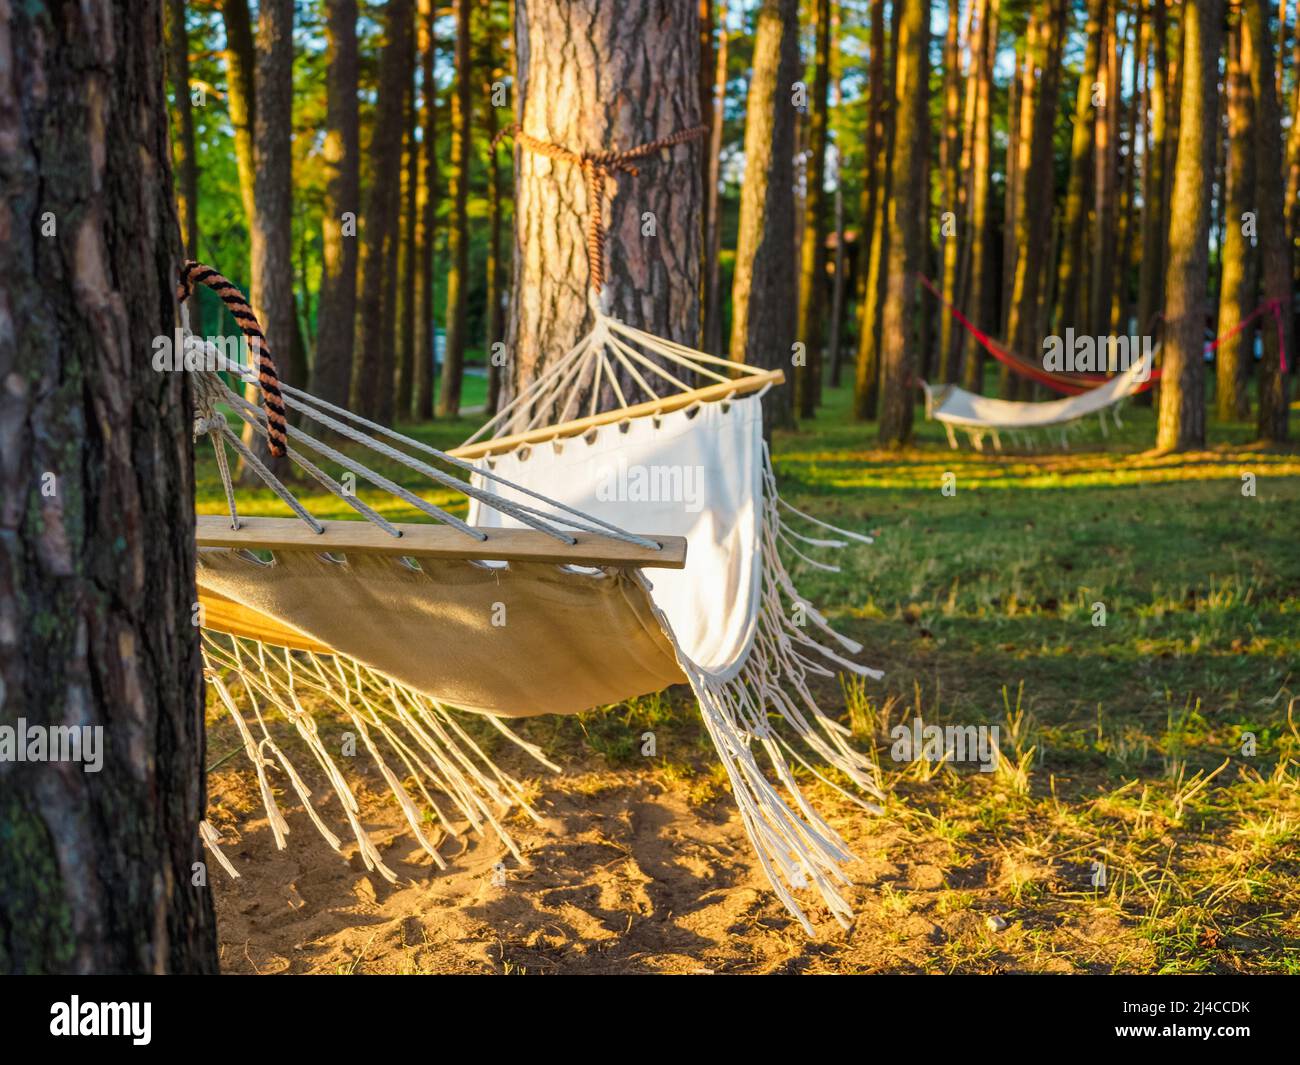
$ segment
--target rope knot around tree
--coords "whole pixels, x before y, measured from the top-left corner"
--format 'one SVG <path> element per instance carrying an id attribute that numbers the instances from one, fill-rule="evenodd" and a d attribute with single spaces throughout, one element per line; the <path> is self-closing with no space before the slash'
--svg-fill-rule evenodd
<path id="1" fill-rule="evenodd" d="M 590 288 L 598 295 L 606 281 L 605 243 L 607 233 L 603 216 L 605 192 L 618 173 L 638 176 L 640 172 L 635 162 L 664 149 L 702 137 L 709 132 L 709 126 L 704 124 L 679 131 L 625 150 L 612 149 L 578 152 L 559 144 L 539 139 L 524 132 L 518 124 L 502 128 L 493 141 L 494 149 L 505 136 L 512 136 L 518 146 L 544 157 L 578 166 L 583 174 L 588 198 L 586 225 L 586 243 Z"/>

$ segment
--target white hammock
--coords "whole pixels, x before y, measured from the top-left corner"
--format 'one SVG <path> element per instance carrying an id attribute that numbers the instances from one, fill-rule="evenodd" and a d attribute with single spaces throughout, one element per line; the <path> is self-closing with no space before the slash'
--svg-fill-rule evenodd
<path id="1" fill-rule="evenodd" d="M 283 768 L 328 842 L 340 843 L 311 808 L 305 787 L 265 725 L 261 706 L 275 707 L 307 741 L 340 798 L 366 862 L 391 878 L 357 821 L 357 804 L 298 697 L 304 690 L 327 698 L 349 717 L 382 770 L 420 843 L 441 863 L 413 804 L 387 760 L 400 763 L 432 804 L 426 783 L 445 793 L 475 828 L 487 824 L 518 854 L 490 809 L 499 802 L 522 801 L 520 788 L 471 746 L 447 706 L 494 715 L 577 712 L 686 681 L 691 684 L 763 867 L 779 897 L 812 935 L 792 892 L 814 884 L 833 915 L 846 925 L 852 911 L 838 892 L 848 848 L 799 792 L 790 758 L 867 809 L 876 809 L 816 772 L 807 756 L 831 765 L 861 791 L 878 796 L 876 766 L 847 743 L 848 730 L 819 710 L 809 680 L 841 669 L 880 676 L 842 656 L 861 647 L 836 633 L 798 593 L 780 558 L 781 550 L 831 571 L 799 547 L 843 547 L 845 539 L 817 539 L 791 528 L 781 514 L 830 528 L 780 502 L 761 433 L 760 397 L 781 375 L 741 366 L 642 333 L 597 312 L 594 328 L 484 430 L 518 429 L 445 454 L 283 385 L 286 404 L 292 411 L 470 497 L 469 522 L 460 522 L 340 452 L 291 427 L 289 437 L 416 506 L 479 542 L 450 547 L 425 526 L 396 526 L 344 493 L 294 446 L 289 456 L 378 528 L 362 537 L 353 522 L 316 523 L 262 467 L 259 471 L 313 529 L 309 534 L 254 519 L 235 531 L 218 518 L 203 521 L 198 581 L 207 615 L 206 661 L 223 703 L 236 719 L 255 765 L 278 844 L 287 830 L 264 776 L 271 764 Z M 647 499 L 617 487 L 618 472 L 635 468 L 698 477 L 686 498 Z M 258 410 L 209 375 L 198 428 L 243 450 L 212 406 L 220 398 L 245 418 L 262 420 Z M 594 395 L 588 416 L 556 425 L 542 425 L 547 411 L 572 412 L 583 390 Z M 225 682 L 235 677 L 263 734 L 256 738 Z M 612 372 L 619 366 L 648 398 L 631 403 Z M 601 384 L 616 394 L 617 410 L 595 413 Z M 470 484 L 448 474 L 429 459 L 470 471 Z M 272 566 L 249 555 L 244 547 L 272 548 Z M 770 783 L 755 756 L 761 749 L 781 785 Z M 653 536 L 622 532 L 624 523 L 656 528 Z M 690 541 L 683 571 L 680 539 Z M 538 535 L 554 545 L 539 555 Z M 688 376 L 714 383 L 694 389 Z M 533 536 L 515 551 L 515 537 Z"/>
<path id="2" fill-rule="evenodd" d="M 927 418 L 944 423 L 951 446 L 957 447 L 953 427 L 966 430 L 977 447 L 982 445 L 983 433 L 991 434 L 997 444 L 999 431 L 1029 431 L 1065 425 L 1093 414 L 1103 415 L 1106 410 L 1137 392 L 1142 383 L 1149 379 L 1153 353 L 1144 352 L 1142 358 L 1101 386 L 1076 395 L 1044 402 L 1017 402 L 982 396 L 954 385 L 931 385 L 921 382 L 926 398 Z"/>

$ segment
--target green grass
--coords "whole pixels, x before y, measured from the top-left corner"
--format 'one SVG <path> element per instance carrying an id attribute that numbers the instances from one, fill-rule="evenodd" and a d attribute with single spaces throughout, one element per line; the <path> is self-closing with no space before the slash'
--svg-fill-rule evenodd
<path id="1" fill-rule="evenodd" d="M 1010 914 L 1115 920 L 1127 936 L 1109 965 L 1146 971 L 1300 971 L 1300 737 L 1296 723 L 1300 637 L 1300 454 L 1252 446 L 1249 426 L 1211 424 L 1211 444 L 1203 453 L 1155 455 L 1152 411 L 1127 405 L 1122 428 L 1103 438 L 1094 420 L 1063 449 L 1058 441 L 1033 451 L 951 451 L 939 426 L 918 420 L 916 446 L 895 453 L 876 449 L 874 427 L 849 420 L 847 390 L 831 391 L 817 419 L 773 441 L 782 493 L 801 510 L 878 537 L 874 547 L 844 552 L 837 576 L 796 565 L 795 582 L 837 625 L 865 644 L 864 659 L 887 671 L 882 683 L 826 685 L 818 694 L 880 757 L 891 798 L 885 819 L 903 826 L 913 842 L 940 848 L 952 872 L 1001 861 L 1000 899 Z M 637 751 L 641 732 L 668 730 L 687 742 L 660 743 L 678 759 L 656 763 L 667 784 L 689 784 L 692 798 L 706 802 L 723 791 L 689 701 L 676 694 L 564 719 L 530 721 L 526 734 L 554 751 L 577 750 L 610 766 L 645 763 Z M 888 761 L 888 727 L 916 715 L 939 722 L 1000 724 L 1004 759 L 994 775 Z M 991 947 L 980 938 L 935 948 L 934 969 L 984 971 Z M 402 429 L 443 448 L 471 433 L 475 418 Z M 1064 954 L 1077 969 L 1096 964 L 1039 930 L 1022 933 L 1023 951 Z M 200 452 L 199 510 L 219 513 L 224 505 L 209 454 Z M 321 516 L 344 516 L 348 509 L 300 484 L 302 498 Z M 245 513 L 282 513 L 270 493 L 243 494 Z M 390 516 L 411 520 L 413 513 L 376 493 L 360 495 Z M 971 898 L 955 887 L 940 898 L 939 913 L 968 909 Z M 421 479 L 390 464 L 382 472 L 415 489 Z M 1106 886 L 1092 886 L 1087 872 L 1097 860 L 1108 867 Z M 1256 495 L 1243 495 L 1243 474 L 1254 474 Z M 955 494 L 943 494 L 944 474 L 955 475 Z"/>

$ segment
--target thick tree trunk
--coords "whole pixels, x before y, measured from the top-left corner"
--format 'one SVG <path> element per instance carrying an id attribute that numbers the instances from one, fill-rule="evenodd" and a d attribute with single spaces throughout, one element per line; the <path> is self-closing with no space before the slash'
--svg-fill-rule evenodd
<path id="1" fill-rule="evenodd" d="M 1261 254 L 1261 275 L 1264 298 L 1275 301 L 1281 315 L 1281 346 L 1274 321 L 1266 321 L 1263 336 L 1264 355 L 1260 370 L 1257 434 L 1260 440 L 1284 442 L 1288 435 L 1288 382 L 1281 370 L 1282 347 L 1291 361 L 1296 358 L 1292 292 L 1292 247 L 1286 231 L 1286 213 L 1283 201 L 1282 136 L 1278 100 L 1274 86 L 1273 61 L 1270 45 L 1267 0 L 1244 0 L 1244 28 L 1250 59 L 1250 76 L 1256 109 L 1255 140 L 1256 193 Z"/>
<path id="2" fill-rule="evenodd" d="M 448 175 L 448 189 L 452 203 L 452 217 L 448 245 L 449 263 L 447 276 L 446 343 L 440 392 L 437 408 L 439 415 L 456 417 L 459 413 L 466 346 L 469 255 L 468 202 L 473 114 L 472 100 L 473 76 L 470 46 L 473 0 L 455 0 L 456 23 L 455 90 L 451 98 L 451 157 Z"/>
<path id="3" fill-rule="evenodd" d="M 434 356 L 436 344 L 436 325 L 434 301 L 434 254 L 437 238 L 437 210 L 439 195 L 439 176 L 437 154 L 437 86 L 435 76 L 437 39 L 433 28 L 437 16 L 435 0 L 420 0 L 419 15 L 423 116 L 421 199 L 421 237 L 420 241 L 416 355 L 414 370 L 413 416 L 417 422 L 432 419 L 434 412 Z"/>
<path id="4" fill-rule="evenodd" d="M 699 125 L 698 14 L 696 0 L 671 0 L 651 5 L 622 0 L 516 0 L 519 123 L 528 135 L 578 151 L 626 149 Z M 639 176 L 622 176 L 606 193 L 606 296 L 611 313 L 634 326 L 676 342 L 693 345 L 698 341 L 700 300 L 701 143 L 693 140 L 642 161 Z M 516 152 L 515 245 L 508 347 L 512 395 L 571 347 L 591 325 L 585 235 L 587 212 L 592 209 L 581 168 L 518 148 Z M 633 383 L 624 394 L 641 394 Z"/>
<path id="5" fill-rule="evenodd" d="M 173 197 L 164 91 L 162 15 L 159 0 L 88 0 L 51 11 L 0 0 L 0 216 L 6 236 L 0 272 L 0 380 L 6 382 L 0 407 L 0 725 L 99 730 L 98 755 L 83 745 L 82 760 L 0 762 L 0 973 L 214 973 L 217 968 L 214 916 L 207 884 L 195 885 L 203 858 L 197 829 L 205 807 L 202 683 L 197 634 L 190 622 L 196 599 L 190 394 L 186 374 L 154 372 L 147 357 L 151 337 L 170 337 L 178 321 L 173 293 L 181 251 Z"/>
<path id="6" fill-rule="evenodd" d="M 358 227 L 360 212 L 360 142 L 358 100 L 357 0 L 328 0 L 326 11 L 326 78 L 327 112 L 322 158 L 326 179 L 322 223 L 322 261 L 315 365 L 311 392 L 325 400 L 340 405 L 348 403 L 352 366 L 357 297 Z"/>
<path id="7" fill-rule="evenodd" d="M 1208 244 L 1210 181 L 1213 165 L 1217 118 L 1217 75 L 1222 12 L 1222 0 L 1205 0 L 1183 6 L 1182 82 L 1178 144 L 1170 216 L 1179 220 L 1170 233 L 1166 294 L 1166 326 L 1156 448 L 1163 451 L 1186 450 L 1205 446 L 1204 332 L 1208 275 Z"/>
<path id="8" fill-rule="evenodd" d="M 1255 210 L 1254 131 L 1254 106 L 1251 93 L 1249 46 L 1241 6 L 1238 2 L 1229 43 L 1227 74 L 1228 154 L 1226 181 L 1226 222 L 1223 248 L 1217 335 L 1223 338 L 1237 328 L 1256 306 L 1258 286 L 1256 255 L 1250 238 L 1244 231 L 1243 214 Z M 1246 385 L 1248 368 L 1253 368 L 1256 326 L 1244 327 L 1235 338 L 1221 342 L 1215 354 L 1216 382 L 1216 414 L 1221 421 L 1243 420 L 1250 416 L 1250 402 Z"/>
<path id="9" fill-rule="evenodd" d="M 363 241 L 361 249 L 358 315 L 350 391 L 350 408 L 363 416 L 380 420 L 391 419 L 393 404 L 393 308 L 388 295 L 391 288 L 391 256 L 398 238 L 400 203 L 400 183 L 393 180 L 401 166 L 405 108 L 410 79 L 412 14 L 411 0 L 390 0 L 385 9 L 385 41 L 381 60 L 375 124 L 371 147 L 372 171 L 361 228 Z"/>
<path id="10" fill-rule="evenodd" d="M 992 112 L 991 108 L 992 70 L 997 48 L 999 0 L 979 0 L 981 7 L 977 48 L 976 91 L 979 95 L 976 106 L 971 179 L 971 271 L 966 314 L 980 329 L 992 329 L 995 290 L 994 257 L 990 243 Z M 983 353 L 978 344 L 968 342 L 968 353 L 964 361 L 962 377 L 964 387 L 975 392 L 982 391 Z"/>
<path id="11" fill-rule="evenodd" d="M 900 20 L 895 84 L 895 127 L 889 212 L 890 244 L 888 283 L 882 329 L 881 404 L 879 422 L 880 444 L 897 448 L 911 441 L 915 380 L 918 363 L 916 328 L 917 291 L 916 276 L 921 254 L 922 224 L 925 217 L 926 197 L 923 180 L 929 135 L 927 100 L 929 31 L 929 0 L 903 0 L 896 10 Z"/>
<path id="12" fill-rule="evenodd" d="M 793 156 L 796 113 L 791 96 L 793 84 L 799 76 L 797 0 L 765 0 L 757 16 L 752 73 L 747 100 L 744 148 L 746 171 L 743 186 L 733 289 L 730 358 L 767 367 L 789 367 L 797 326 L 795 303 L 791 298 L 796 282 L 792 249 L 794 233 Z M 773 391 L 764 404 L 765 429 L 793 423 L 788 388 Z"/>
<path id="13" fill-rule="evenodd" d="M 814 8 L 815 32 L 815 80 L 810 99 L 809 148 L 799 286 L 800 319 L 797 334 L 806 348 L 806 365 L 795 370 L 795 393 L 799 417 L 814 418 L 820 395 L 824 335 L 826 255 L 825 250 L 826 223 L 824 194 L 828 120 L 831 33 L 831 0 L 816 0 Z"/>

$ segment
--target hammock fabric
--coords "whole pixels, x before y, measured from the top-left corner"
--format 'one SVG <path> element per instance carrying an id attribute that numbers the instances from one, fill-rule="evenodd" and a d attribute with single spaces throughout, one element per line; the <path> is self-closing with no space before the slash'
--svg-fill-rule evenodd
<path id="1" fill-rule="evenodd" d="M 838 670 L 880 676 L 850 659 L 861 646 L 837 634 L 797 590 L 781 556 L 834 570 L 803 552 L 868 539 L 848 532 L 818 539 L 791 525 L 828 527 L 780 502 L 761 432 L 761 396 L 781 375 L 740 366 L 643 333 L 597 311 L 592 331 L 489 423 L 478 442 L 445 454 L 281 383 L 277 389 L 296 421 L 287 426 L 288 457 L 387 536 L 404 531 L 349 493 L 304 454 L 314 451 L 474 540 L 473 558 L 445 559 L 350 550 L 344 555 L 280 540 L 269 561 L 240 548 L 236 532 L 200 547 L 197 579 L 205 612 L 204 651 L 208 677 L 245 740 L 278 845 L 289 832 L 269 782 L 272 770 L 285 773 L 316 826 L 332 847 L 341 848 L 270 726 L 285 721 L 305 740 L 338 796 L 365 864 L 392 878 L 359 822 L 359 805 L 302 700 L 321 698 L 347 717 L 386 779 L 420 845 L 440 863 L 437 844 L 403 779 L 410 781 L 445 833 L 456 829 L 435 798 L 440 792 L 477 831 L 491 830 L 518 857 L 499 816 L 504 805 L 525 805 L 522 786 L 491 763 L 456 720 L 462 709 L 481 714 L 537 758 L 545 757 L 506 730 L 499 717 L 583 711 L 688 681 L 733 790 L 747 831 L 775 892 L 811 936 L 813 929 L 795 894 L 814 886 L 831 914 L 846 927 L 852 911 L 839 892 L 849 848 L 801 794 L 792 765 L 802 766 L 868 811 L 878 809 L 854 791 L 878 798 L 877 767 L 848 743 L 848 730 L 818 708 L 809 684 Z M 691 544 L 682 572 L 631 565 L 559 565 L 493 561 L 493 545 L 520 528 L 567 542 L 595 533 L 647 553 L 683 534 Z M 321 522 L 312 517 L 224 423 L 218 402 L 265 430 L 267 416 L 211 373 L 199 373 L 196 431 L 212 438 L 224 472 L 226 444 L 236 449 L 316 536 L 359 522 Z M 464 522 L 298 427 L 310 421 L 467 497 L 470 519 Z M 637 404 L 617 385 L 619 370 L 649 397 Z M 596 399 L 614 390 L 618 409 L 596 414 Z M 654 536 L 625 532 L 623 523 L 655 528 Z M 591 396 L 589 414 L 573 419 L 583 396 Z M 647 496 L 642 476 L 662 478 Z M 203 839 L 214 850 L 219 842 L 209 825 Z M 231 524 L 240 520 L 228 485 Z"/>

